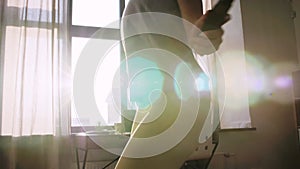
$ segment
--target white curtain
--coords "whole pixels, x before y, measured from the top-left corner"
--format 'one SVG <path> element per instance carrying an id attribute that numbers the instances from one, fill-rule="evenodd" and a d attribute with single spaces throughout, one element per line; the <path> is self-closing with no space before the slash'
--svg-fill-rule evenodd
<path id="1" fill-rule="evenodd" d="M 211 56 L 206 57 L 204 60 L 208 66 L 210 72 L 215 75 L 217 81 L 216 82 L 217 93 L 216 93 L 219 104 L 217 108 L 220 114 L 220 124 L 222 129 L 239 128 L 248 128 L 252 127 L 250 114 L 249 109 L 249 104 L 247 80 L 246 60 L 244 48 L 244 39 L 242 23 L 242 19 L 240 5 L 240 0 L 233 1 L 233 3 L 229 13 L 231 16 L 231 20 L 223 26 L 225 33 L 223 38 L 223 42 L 217 52 Z M 203 12 L 204 12 L 212 8 L 219 0 L 202 0 L 203 4 Z"/>
<path id="2" fill-rule="evenodd" d="M 1 65 L 3 80 L 2 110 L 1 113 L 1 135 L 19 136 L 38 135 L 68 135 L 70 132 L 70 120 L 71 68 L 70 64 L 71 62 L 68 45 L 68 37 L 67 8 L 68 0 L 4 0 L 1 4 L 1 23 L 2 38 L 1 45 Z"/>

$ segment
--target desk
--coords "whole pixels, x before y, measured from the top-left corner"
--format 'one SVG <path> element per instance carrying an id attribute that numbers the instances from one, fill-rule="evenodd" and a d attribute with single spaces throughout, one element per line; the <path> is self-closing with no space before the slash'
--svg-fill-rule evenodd
<path id="1" fill-rule="evenodd" d="M 80 150 L 84 151 L 84 156 L 82 169 L 85 169 L 87 158 L 88 151 L 92 149 L 102 149 L 102 150 L 110 152 L 117 155 L 117 157 L 112 158 L 110 162 L 105 165 L 102 169 L 105 169 L 119 159 L 119 155 L 121 154 L 129 139 L 129 133 L 121 134 L 120 134 L 113 132 L 102 132 L 94 131 L 96 132 L 80 133 L 73 134 L 75 147 L 76 151 L 76 155 L 77 169 L 80 169 L 80 164 L 78 150 Z M 212 154 L 213 156 L 213 150 L 215 146 L 212 142 L 212 138 L 211 137 L 204 143 L 199 145 L 195 151 L 188 159 L 188 161 L 195 160 L 204 159 L 208 159 Z"/>
<path id="2" fill-rule="evenodd" d="M 79 133 L 73 134 L 76 153 L 76 157 L 77 169 L 80 169 L 80 164 L 78 150 L 80 150 L 84 151 L 84 156 L 82 169 L 85 169 L 87 158 L 88 151 L 92 149 L 102 149 L 111 153 L 117 155 L 117 158 L 111 159 L 113 160 L 106 165 L 102 168 L 102 169 L 106 168 L 115 162 L 119 159 L 119 156 L 122 152 L 129 139 L 129 135 L 128 133 L 122 134 L 115 133 L 114 131 L 92 131 L 94 132 Z"/>

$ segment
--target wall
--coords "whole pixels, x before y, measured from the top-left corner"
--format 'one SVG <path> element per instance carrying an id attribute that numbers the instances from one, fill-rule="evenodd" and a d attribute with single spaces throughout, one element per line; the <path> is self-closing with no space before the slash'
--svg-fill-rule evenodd
<path id="1" fill-rule="evenodd" d="M 298 56 L 299 64 L 300 62 L 300 15 L 299 17 L 300 13 L 300 1 L 298 0 L 293 0 L 292 3 L 293 10 L 297 13 L 294 14 L 296 14 L 296 18 L 294 18 L 295 31 L 296 35 L 297 46 Z M 298 18 L 297 16 L 298 14 Z"/>
<path id="2" fill-rule="evenodd" d="M 48 135 L 49 136 L 44 136 L 26 136 L 20 137 L 0 136 L 0 168 L 3 169 L 75 169 L 75 163 L 76 162 L 72 163 L 72 159 L 73 149 L 71 149 L 71 141 L 69 137 L 55 137 Z"/>
<path id="3" fill-rule="evenodd" d="M 241 4 L 247 62 L 247 70 L 248 76 L 253 75 L 257 75 L 257 79 L 261 79 L 262 87 L 249 93 L 249 99 L 251 103 L 250 109 L 253 125 L 257 129 L 244 131 L 238 130 L 231 130 L 220 132 L 220 144 L 216 153 L 227 152 L 234 154 L 234 156 L 228 158 L 215 156 L 209 168 L 220 168 L 225 167 L 232 169 L 293 169 L 300 168 L 299 144 L 297 139 L 297 135 L 292 86 L 287 82 L 290 82 L 290 72 L 298 68 L 298 64 L 297 47 L 299 51 L 299 44 L 296 46 L 295 29 L 293 20 L 291 17 L 291 7 L 288 0 L 241 0 Z M 299 20 L 300 16 L 298 16 L 297 21 L 298 26 L 297 33 L 299 39 Z M 220 163 L 224 163 L 223 167 L 217 167 Z M 223 159 L 230 161 L 225 164 Z M 294 7 L 299 11 L 299 5 Z M 280 79 L 286 79 L 281 84 Z"/>

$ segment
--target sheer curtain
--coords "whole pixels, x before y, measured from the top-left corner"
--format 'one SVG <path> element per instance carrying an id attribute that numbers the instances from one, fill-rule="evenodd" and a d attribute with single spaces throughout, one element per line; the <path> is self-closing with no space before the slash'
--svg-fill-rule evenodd
<path id="1" fill-rule="evenodd" d="M 70 109 L 71 71 L 68 41 L 67 4 L 68 0 L 5 0 L 1 5 L 1 24 L 2 38 L 1 49 L 3 85 L 1 124 L 1 135 L 21 136 L 38 135 L 68 135 L 70 132 Z"/>
<path id="2" fill-rule="evenodd" d="M 0 25 L 1 31 L 0 36 L 1 40 L 0 75 L 0 127 L 1 131 L 0 135 L 0 154 L 1 168 L 6 169 L 20 169 L 41 168 L 45 169 L 62 168 L 64 169 L 71 168 L 72 156 L 69 136 L 70 130 L 71 70 L 71 59 L 69 55 L 67 12 L 68 0 L 0 0 Z"/>
<path id="3" fill-rule="evenodd" d="M 208 65 L 209 72 L 216 76 L 216 86 L 217 90 L 216 97 L 218 100 L 219 105 L 217 106 L 220 114 L 220 125 L 222 129 L 239 128 L 250 128 L 252 127 L 250 114 L 249 110 L 248 81 L 247 83 L 246 56 L 244 46 L 244 39 L 242 23 L 242 19 L 240 5 L 240 0 L 233 1 L 233 3 L 229 13 L 231 16 L 231 20 L 223 26 L 225 33 L 223 37 L 223 42 L 218 51 L 210 56 L 204 58 L 204 62 Z M 203 13 L 208 10 L 212 8 L 219 0 L 202 0 L 203 6 Z M 217 120 L 219 118 L 213 118 Z"/>

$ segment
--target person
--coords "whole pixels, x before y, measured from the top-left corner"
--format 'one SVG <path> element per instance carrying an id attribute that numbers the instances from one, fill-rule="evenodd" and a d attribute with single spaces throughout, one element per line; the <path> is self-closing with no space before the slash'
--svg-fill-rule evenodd
<path id="1" fill-rule="evenodd" d="M 171 20 L 164 23 L 155 23 L 160 20 L 154 13 L 159 13 L 181 18 L 195 26 L 199 30 L 205 24 L 207 15 L 202 13 L 202 4 L 201 0 L 130 0 L 123 14 L 123 18 L 129 17 L 129 19 L 122 20 L 122 34 L 125 38 L 122 43 L 124 48 L 127 64 L 126 73 L 128 84 L 127 88 L 130 88 L 129 95 L 129 102 L 134 102 L 137 109 L 132 129 L 131 136 L 115 168 L 116 169 L 179 169 L 183 164 L 199 145 L 198 139 L 205 120 L 210 108 L 210 94 L 205 92 L 200 94 L 194 87 L 194 75 L 204 73 L 195 58 L 195 51 L 199 56 L 210 54 L 216 51 L 221 45 L 224 32 L 222 28 L 204 31 L 199 36 L 199 31 L 191 30 L 184 22 L 180 26 Z M 128 37 L 125 35 L 149 27 L 154 27 L 156 26 L 160 28 L 165 26 L 171 31 L 185 37 L 187 42 L 192 44 L 194 49 L 176 38 L 151 32 L 134 34 Z M 175 132 L 168 133 L 166 138 L 163 137 L 169 129 L 173 131 L 174 125 L 177 121 L 180 126 Z M 150 18 L 138 19 L 144 13 L 148 13 Z M 180 140 L 175 141 L 178 134 L 186 132 Z M 193 123 L 187 124 L 189 119 L 194 119 Z M 158 142 L 157 136 L 165 139 Z M 153 91 L 160 91 L 160 94 L 153 94 Z M 228 15 L 224 19 L 224 23 L 228 21 Z M 151 103 L 147 103 L 148 98 L 152 98 Z M 192 70 L 191 76 L 188 72 L 188 68 Z M 178 94 L 178 85 L 180 88 L 181 94 Z M 186 125 L 189 131 L 183 131 Z M 136 19 L 130 19 L 130 16 L 136 17 Z M 150 93 L 146 92 L 150 86 Z M 190 113 L 196 110 L 196 114 Z M 172 145 L 167 148 L 168 144 Z"/>

